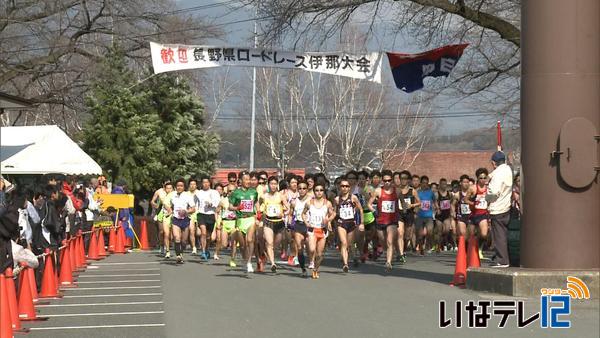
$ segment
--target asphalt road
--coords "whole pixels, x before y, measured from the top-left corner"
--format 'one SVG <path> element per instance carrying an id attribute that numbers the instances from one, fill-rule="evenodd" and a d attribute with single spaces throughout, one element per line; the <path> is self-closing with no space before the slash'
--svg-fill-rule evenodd
<path id="1" fill-rule="evenodd" d="M 300 277 L 299 269 L 285 266 L 277 273 L 247 274 L 240 263 L 238 269 L 227 266 L 228 256 L 223 256 L 221 260 L 205 262 L 188 254 L 185 265 L 177 265 L 172 261 L 166 261 L 153 253 L 132 253 L 126 255 L 112 256 L 91 266 L 79 278 L 79 289 L 64 291 L 66 298 L 54 300 L 47 306 L 38 307 L 40 314 L 53 316 L 44 322 L 24 324 L 33 329 L 29 337 L 261 337 L 431 337 L 435 336 L 456 337 L 480 337 L 483 333 L 481 329 L 457 328 L 439 328 L 439 300 L 446 300 L 450 305 L 458 300 L 524 300 L 527 315 L 540 309 L 538 298 L 521 299 L 493 294 L 485 294 L 448 286 L 452 276 L 454 265 L 452 254 L 433 255 L 422 257 L 410 256 L 407 265 L 396 266 L 391 273 L 385 273 L 382 263 L 369 262 L 346 274 L 341 272 L 338 254 L 328 254 L 320 279 L 314 280 Z M 510 318 L 506 328 L 497 328 L 499 319 L 494 316 L 485 332 L 485 337 L 562 337 L 566 335 L 581 337 L 599 337 L 599 301 L 574 301 L 571 315 L 572 329 L 541 329 L 538 321 L 523 329 L 517 328 L 516 318 Z"/>

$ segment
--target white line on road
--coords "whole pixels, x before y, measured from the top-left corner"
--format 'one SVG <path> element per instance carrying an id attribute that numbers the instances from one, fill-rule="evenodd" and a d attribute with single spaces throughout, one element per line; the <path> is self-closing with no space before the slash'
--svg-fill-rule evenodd
<path id="1" fill-rule="evenodd" d="M 120 277 L 139 276 L 160 276 L 160 274 L 123 274 L 107 275 L 96 274 L 92 275 L 81 275 L 76 278 L 84 278 L 103 277 Z"/>
<path id="2" fill-rule="evenodd" d="M 138 294 L 134 293 L 135 294 L 111 294 L 91 295 L 74 295 L 64 296 L 61 298 L 90 298 L 109 297 L 122 297 L 143 296 L 162 296 L 162 293 L 142 293 Z"/>
<path id="3" fill-rule="evenodd" d="M 122 262 L 102 263 L 92 263 L 92 266 L 97 266 L 116 265 L 136 265 L 155 264 L 160 264 L 160 262 L 152 261 L 150 262 Z"/>
<path id="4" fill-rule="evenodd" d="M 117 272 L 119 271 L 123 272 L 130 271 L 160 271 L 160 268 L 143 268 L 123 269 L 100 269 L 100 267 L 97 267 L 98 271 L 93 271 L 96 272 Z"/>
<path id="5" fill-rule="evenodd" d="M 34 306 L 37 308 L 60 307 L 70 307 L 93 306 L 103 306 L 126 305 L 133 305 L 156 304 L 160 304 L 164 303 L 161 301 L 148 301 L 146 302 L 126 302 L 104 303 L 100 303 L 78 304 L 54 304 L 38 305 Z"/>
<path id="6" fill-rule="evenodd" d="M 160 282 L 160 280 L 119 280 L 117 281 L 78 281 L 77 284 L 98 284 L 103 283 L 101 284 L 108 283 L 126 283 L 145 282 Z"/>
<path id="7" fill-rule="evenodd" d="M 41 330 L 54 330 L 77 329 L 85 329 L 108 328 L 119 328 L 142 327 L 161 327 L 166 325 L 164 323 L 160 324 L 156 323 L 157 324 L 133 324 L 111 325 L 107 325 L 85 326 L 72 326 L 52 327 L 48 327 L 28 328 L 32 331 Z"/>
<path id="8" fill-rule="evenodd" d="M 104 290 L 125 289 L 144 289 L 159 288 L 162 286 L 122 286 L 116 287 L 112 286 L 114 287 L 100 287 L 82 288 L 78 288 L 60 289 L 63 291 L 76 291 L 95 290 Z"/>
<path id="9" fill-rule="evenodd" d="M 121 312 L 99 313 L 82 313 L 64 314 L 44 315 L 44 317 L 52 318 L 53 317 L 68 317 L 91 316 L 102 316 L 131 315 L 154 314 L 160 314 L 165 312 L 163 311 L 143 311 L 141 312 Z"/>

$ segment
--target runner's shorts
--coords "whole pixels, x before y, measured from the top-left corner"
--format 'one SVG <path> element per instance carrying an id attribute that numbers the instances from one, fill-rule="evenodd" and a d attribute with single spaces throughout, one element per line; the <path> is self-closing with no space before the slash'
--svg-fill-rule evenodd
<path id="1" fill-rule="evenodd" d="M 247 234 L 248 230 L 253 226 L 255 225 L 256 219 L 254 216 L 252 216 L 248 217 L 238 218 L 236 221 L 236 226 L 242 233 Z"/>
<path id="2" fill-rule="evenodd" d="M 377 229 L 383 231 L 385 231 L 386 230 L 388 226 L 393 226 L 397 228 L 398 226 L 398 224 L 397 223 L 394 223 L 390 224 L 377 224 Z"/>
<path id="3" fill-rule="evenodd" d="M 236 220 L 222 220 L 222 229 L 227 233 L 231 233 L 234 231 L 235 231 Z"/>
<path id="4" fill-rule="evenodd" d="M 178 227 L 183 230 L 190 226 L 190 218 L 188 217 L 182 218 L 182 219 L 174 217 L 172 217 L 171 220 L 173 225 L 177 226 Z"/>
<path id="5" fill-rule="evenodd" d="M 356 225 L 355 221 L 351 220 L 344 221 L 340 220 L 339 219 L 337 223 L 339 227 L 341 227 L 346 230 L 347 233 L 349 233 L 355 230 L 356 229 Z"/>
<path id="6" fill-rule="evenodd" d="M 311 236 L 315 236 L 318 240 L 321 239 L 325 239 L 328 237 L 328 233 L 326 229 L 320 228 L 308 228 L 308 233 L 309 237 Z"/>
<path id="7" fill-rule="evenodd" d="M 415 222 L 415 226 L 417 229 L 421 229 L 430 225 L 433 226 L 433 219 L 431 218 L 426 218 L 416 217 Z"/>
<path id="8" fill-rule="evenodd" d="M 403 223 L 405 227 L 411 226 L 414 225 L 415 221 L 415 214 L 411 212 L 403 213 L 401 212 L 399 217 L 399 221 Z"/>
<path id="9" fill-rule="evenodd" d="M 480 222 L 484 220 L 488 220 L 489 219 L 489 215 L 488 214 L 474 215 L 472 214 L 470 218 L 471 223 L 475 225 L 479 225 Z"/>
<path id="10" fill-rule="evenodd" d="M 197 213 L 197 217 L 198 225 L 205 225 L 207 229 L 207 232 L 212 232 L 214 228 L 215 222 L 215 215 L 213 214 L 209 214 Z"/>
<path id="11" fill-rule="evenodd" d="M 280 219 L 276 220 L 272 220 L 266 217 L 263 220 L 263 226 L 264 226 L 273 230 L 273 232 L 277 234 L 278 233 L 285 229 L 285 225 L 283 220 Z"/>
<path id="12" fill-rule="evenodd" d="M 305 236 L 307 236 L 307 227 L 305 223 L 300 221 L 296 221 L 294 226 L 295 232 L 302 234 Z"/>

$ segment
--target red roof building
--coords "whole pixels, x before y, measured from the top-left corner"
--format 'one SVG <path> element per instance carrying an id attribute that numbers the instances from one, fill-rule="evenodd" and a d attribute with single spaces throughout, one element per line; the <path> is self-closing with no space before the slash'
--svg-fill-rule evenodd
<path id="1" fill-rule="evenodd" d="M 384 164 L 384 168 L 394 171 L 409 170 L 411 174 L 424 175 L 429 177 L 430 182 L 438 181 L 442 178 L 446 178 L 449 181 L 457 179 L 464 174 L 474 177 L 477 169 L 482 167 L 492 171 L 491 158 L 493 151 L 423 151 L 419 153 L 415 152 L 409 152 L 405 155 L 400 152 L 390 157 Z M 508 153 L 509 163 L 512 153 Z"/>

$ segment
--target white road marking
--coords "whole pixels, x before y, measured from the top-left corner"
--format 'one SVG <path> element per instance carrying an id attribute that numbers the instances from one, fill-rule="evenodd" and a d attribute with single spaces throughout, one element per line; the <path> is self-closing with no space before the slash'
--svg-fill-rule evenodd
<path id="1" fill-rule="evenodd" d="M 141 312 L 121 312 L 99 313 L 82 313 L 64 314 L 44 315 L 44 317 L 52 318 L 53 317 L 68 317 L 91 316 L 102 316 L 131 315 L 154 314 L 160 314 L 165 312 L 163 311 L 143 311 Z"/>
<path id="2" fill-rule="evenodd" d="M 36 305 L 36 308 L 61 307 L 71 307 L 94 306 L 103 306 L 126 305 L 133 305 L 156 304 L 161 304 L 164 302 L 160 301 L 148 301 L 146 302 L 126 302 L 104 303 L 99 303 L 77 304 L 52 304 L 40 305 Z"/>
<path id="3" fill-rule="evenodd" d="M 74 295 L 64 296 L 61 298 L 90 298 L 109 297 L 122 297 L 143 296 L 162 296 L 162 293 L 143 293 L 137 294 L 133 293 L 135 294 L 111 294 L 91 295 Z"/>
<path id="4" fill-rule="evenodd" d="M 132 271 L 160 271 L 160 268 L 142 268 L 122 269 L 104 269 L 100 267 L 97 267 L 95 268 L 99 270 L 96 272 L 112 272 L 119 271 L 123 272 Z"/>
<path id="5" fill-rule="evenodd" d="M 94 263 L 90 264 L 93 266 L 97 266 L 116 265 L 136 265 L 155 264 L 160 264 L 160 262 L 155 261 L 151 261 L 149 262 L 122 262 L 102 263 Z"/>
<path id="6" fill-rule="evenodd" d="M 76 291 L 95 290 L 104 290 L 125 289 L 144 289 L 159 288 L 162 286 L 122 286 L 116 287 L 112 286 L 114 287 L 101 287 L 81 288 L 66 288 L 60 291 Z"/>
<path id="7" fill-rule="evenodd" d="M 112 325 L 107 325 L 85 326 L 70 326 L 54 327 L 50 327 L 28 328 L 32 331 L 43 330 L 55 330 L 78 329 L 85 329 L 108 328 L 119 328 L 142 327 L 161 327 L 166 325 L 163 323 L 156 323 L 154 324 L 134 324 Z"/>
<path id="8" fill-rule="evenodd" d="M 87 284 L 114 283 L 126 283 L 145 282 L 159 282 L 162 280 L 120 280 L 116 281 L 80 281 L 76 283 L 79 284 Z"/>
<path id="9" fill-rule="evenodd" d="M 107 275 L 96 274 L 92 275 L 81 275 L 76 278 L 85 278 L 104 277 L 120 277 L 139 276 L 160 276 L 160 274 L 121 274 Z"/>

